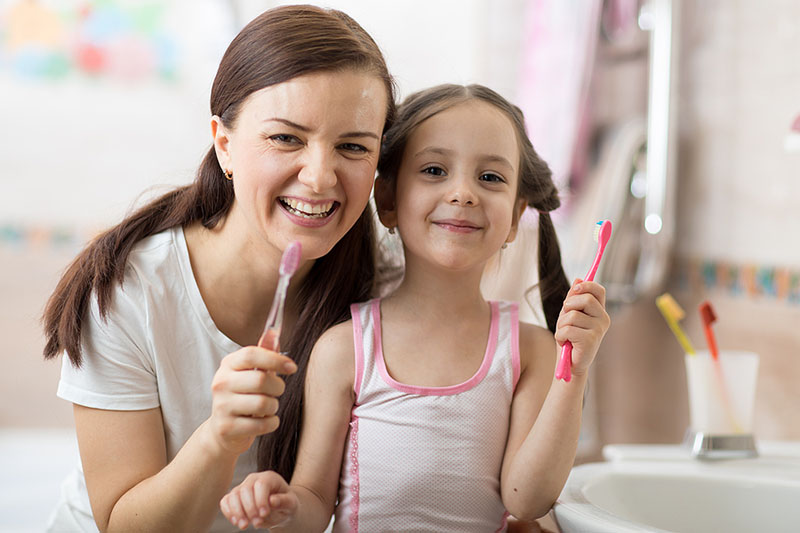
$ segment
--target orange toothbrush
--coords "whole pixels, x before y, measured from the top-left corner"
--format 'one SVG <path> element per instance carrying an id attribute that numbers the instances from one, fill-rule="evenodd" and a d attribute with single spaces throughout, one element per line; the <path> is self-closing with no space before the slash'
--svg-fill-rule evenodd
<path id="1" fill-rule="evenodd" d="M 741 427 L 737 422 L 733 410 L 728 389 L 722 371 L 718 348 L 711 325 L 717 320 L 716 314 L 710 302 L 704 300 L 699 306 L 699 310 L 707 342 L 719 388 L 719 393 L 723 402 L 732 427 L 735 433 L 742 433 Z"/>

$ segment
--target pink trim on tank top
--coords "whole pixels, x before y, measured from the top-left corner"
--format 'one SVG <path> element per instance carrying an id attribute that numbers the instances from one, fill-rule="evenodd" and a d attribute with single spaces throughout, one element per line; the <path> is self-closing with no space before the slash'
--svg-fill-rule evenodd
<path id="1" fill-rule="evenodd" d="M 511 346 L 512 358 L 513 380 L 513 385 L 512 389 L 514 391 L 519 380 L 521 371 L 520 362 L 519 337 L 518 303 L 514 302 L 511 305 Z"/>
<path id="2" fill-rule="evenodd" d="M 360 486 L 359 473 L 358 450 L 358 417 L 353 414 L 351 423 L 350 440 L 350 471 L 352 483 L 349 490 L 351 496 L 349 521 L 351 533 L 358 533 L 358 525 L 360 502 Z"/>
<path id="3" fill-rule="evenodd" d="M 386 384 L 399 391 L 413 394 L 438 396 L 452 395 L 464 392 L 479 384 L 489 371 L 495 352 L 498 339 L 499 319 L 499 306 L 497 301 L 490 302 L 491 317 L 489 337 L 482 363 L 474 375 L 463 383 L 449 386 L 439 387 L 418 386 L 405 384 L 397 381 L 390 376 L 386 367 L 382 346 L 382 335 L 380 309 L 380 299 L 374 299 L 371 304 L 371 308 L 374 327 L 375 349 L 378 370 Z"/>
<path id="4" fill-rule="evenodd" d="M 350 308 L 353 321 L 355 362 L 354 390 L 356 401 L 358 400 L 363 374 L 363 334 L 359 308 L 359 304 L 352 304 Z"/>
<path id="5" fill-rule="evenodd" d="M 510 512 L 506 511 L 503 516 L 500 527 L 493 533 L 500 533 L 506 529 L 508 516 L 510 516 Z"/>

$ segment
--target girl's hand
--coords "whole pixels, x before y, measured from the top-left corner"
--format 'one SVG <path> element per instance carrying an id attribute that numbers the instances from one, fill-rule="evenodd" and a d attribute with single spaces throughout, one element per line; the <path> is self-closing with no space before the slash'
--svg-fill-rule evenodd
<path id="1" fill-rule="evenodd" d="M 568 339 L 573 344 L 572 357 L 572 373 L 578 375 L 585 374 L 595 357 L 600 344 L 610 324 L 610 319 L 605 308 L 605 290 L 603 286 L 595 282 L 587 282 L 576 278 L 566 297 L 557 324 L 555 335 L 556 340 L 561 347 Z"/>
<path id="2" fill-rule="evenodd" d="M 289 490 L 289 486 L 280 475 L 272 471 L 250 473 L 242 483 L 225 495 L 220 502 L 220 507 L 224 515 L 232 524 L 240 529 L 246 529 L 250 523 L 256 528 L 277 526 L 292 518 L 295 514 L 299 505 L 297 496 Z"/>
<path id="3" fill-rule="evenodd" d="M 279 421 L 276 415 L 278 408 L 278 398 L 284 391 L 285 383 L 277 374 L 293 374 L 297 369 L 295 363 L 288 357 L 266 349 L 250 345 L 226 356 L 222 361 L 212 381 L 212 412 L 208 425 L 215 441 L 227 453 L 241 454 L 249 448 L 257 436 L 274 431 L 278 427 Z"/>

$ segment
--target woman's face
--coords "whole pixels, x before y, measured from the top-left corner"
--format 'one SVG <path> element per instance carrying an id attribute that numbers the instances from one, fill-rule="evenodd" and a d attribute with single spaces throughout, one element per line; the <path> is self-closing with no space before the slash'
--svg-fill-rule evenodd
<path id="1" fill-rule="evenodd" d="M 378 160 L 381 136 L 386 114 L 388 95 L 383 81 L 376 76 L 356 71 L 309 73 L 255 92 L 243 102 L 233 128 L 226 128 L 214 116 L 212 127 L 218 159 L 223 169 L 232 172 L 236 199 L 225 222 L 257 248 L 269 247 L 279 253 L 293 240 L 301 241 L 304 260 L 324 256 L 352 226 L 362 213 L 369 199 Z"/>

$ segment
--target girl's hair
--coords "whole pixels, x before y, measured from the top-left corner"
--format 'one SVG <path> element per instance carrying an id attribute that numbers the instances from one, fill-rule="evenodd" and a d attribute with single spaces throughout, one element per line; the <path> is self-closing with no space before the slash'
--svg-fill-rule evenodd
<path id="1" fill-rule="evenodd" d="M 211 90 L 210 109 L 227 128 L 233 129 L 243 101 L 255 91 L 310 73 L 353 70 L 376 76 L 385 83 L 387 102 L 385 130 L 391 125 L 395 114 L 394 84 L 380 49 L 366 31 L 345 13 L 311 6 L 285 6 L 266 11 L 252 21 L 233 39 L 222 58 Z M 115 284 L 123 281 L 127 257 L 136 243 L 144 238 L 177 225 L 186 225 L 197 221 L 211 229 L 225 218 L 234 200 L 233 183 L 225 178 L 212 146 L 204 158 L 192 183 L 178 188 L 148 203 L 93 240 L 68 267 L 47 304 L 43 316 L 46 344 L 43 357 L 50 360 L 65 350 L 73 365 L 81 367 L 81 332 L 90 299 L 96 296 L 102 318 L 107 316 Z M 329 327 L 348 318 L 350 303 L 367 299 L 371 292 L 374 279 L 374 226 L 372 213 L 368 209 L 328 254 L 316 260 L 299 290 L 298 298 L 305 304 L 287 345 L 281 347 L 291 353 L 299 370 L 287 379 L 278 414 L 284 422 L 276 432 L 262 437 L 259 443 L 259 467 L 273 469 L 290 479 L 294 466 L 302 408 L 303 383 L 309 355 L 315 341 Z"/>
<path id="2" fill-rule="evenodd" d="M 543 308 L 548 328 L 553 333 L 565 297 L 570 287 L 562 266 L 560 250 L 555 230 L 549 213 L 561 205 L 549 166 L 539 157 L 527 135 L 522 111 L 496 92 L 484 86 L 475 84 L 466 86 L 446 84 L 429 88 L 412 94 L 399 106 L 395 123 L 385 134 L 378 169 L 379 176 L 394 185 L 405 148 L 413 132 L 422 122 L 443 111 L 472 100 L 479 100 L 492 105 L 507 115 L 516 131 L 520 153 L 518 198 L 524 198 L 529 206 L 535 208 L 539 214 L 539 256 L 538 261 L 539 285 Z"/>

